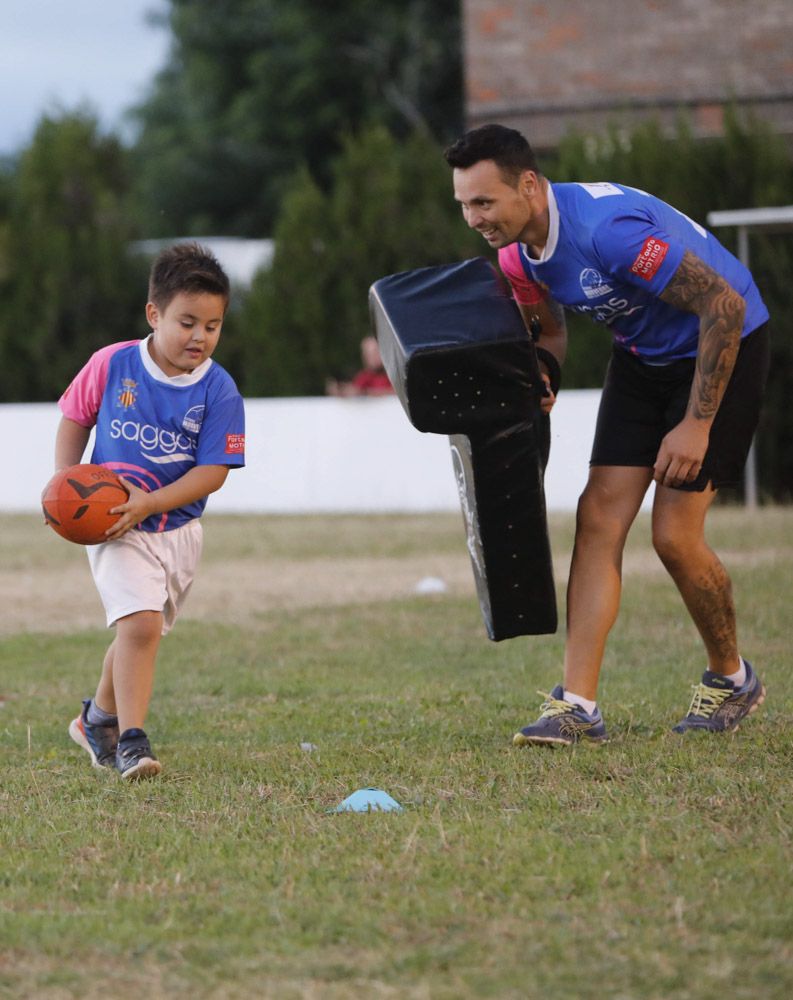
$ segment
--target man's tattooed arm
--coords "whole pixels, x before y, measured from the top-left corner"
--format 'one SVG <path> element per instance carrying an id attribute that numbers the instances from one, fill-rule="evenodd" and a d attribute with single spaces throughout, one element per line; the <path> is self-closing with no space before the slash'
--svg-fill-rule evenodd
<path id="1" fill-rule="evenodd" d="M 692 387 L 688 411 L 693 418 L 710 422 L 715 416 L 733 369 L 739 347 L 745 310 L 745 300 L 706 263 L 687 250 L 678 268 L 660 298 L 678 309 L 696 313 L 700 319 L 700 330 L 695 375 Z"/>

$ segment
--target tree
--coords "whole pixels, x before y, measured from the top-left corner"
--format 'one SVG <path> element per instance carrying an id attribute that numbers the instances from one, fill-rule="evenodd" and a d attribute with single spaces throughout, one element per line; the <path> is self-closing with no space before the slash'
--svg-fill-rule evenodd
<path id="1" fill-rule="evenodd" d="M 41 119 L 30 146 L 21 156 L 10 186 L 7 223 L 2 233 L 0 288 L 4 305 L 0 317 L 0 396 L 4 401 L 56 399 L 93 350 L 114 340 L 130 339 L 142 332 L 146 285 L 145 266 L 131 259 L 128 248 L 133 233 L 126 204 L 128 181 L 124 150 L 115 138 L 100 135 L 94 118 L 79 113 Z"/>
<path id="2" fill-rule="evenodd" d="M 418 127 L 445 140 L 455 136 L 462 124 L 462 81 L 458 0 L 340 0 L 319 10 L 316 0 L 225 0 L 171 0 L 169 19 L 174 41 L 169 67 L 158 76 L 150 98 L 135 112 L 142 131 L 134 148 L 138 198 L 147 235 L 223 234 L 257 236 L 271 232 L 280 201 L 304 162 L 323 189 L 331 182 L 330 166 L 346 134 L 378 122 L 402 137 Z"/>
<path id="3" fill-rule="evenodd" d="M 467 228 L 451 195 L 450 174 L 439 149 L 424 133 L 416 133 L 403 144 L 381 127 L 374 127 L 355 137 L 348 137 L 333 169 L 334 181 L 327 195 L 322 192 L 308 170 L 303 170 L 285 201 L 275 231 L 276 249 L 271 269 L 258 275 L 239 321 L 247 346 L 241 381 L 248 395 L 310 395 L 323 393 L 327 377 L 359 367 L 361 339 L 369 332 L 368 289 L 377 278 L 403 270 L 445 263 L 483 254 L 482 241 Z"/>
<path id="4" fill-rule="evenodd" d="M 275 251 L 271 268 L 258 274 L 243 305 L 238 324 L 241 359 L 239 371 L 241 389 L 247 395 L 284 396 L 322 394 L 326 378 L 335 370 L 338 346 L 334 341 L 333 241 L 329 200 L 318 188 L 307 169 L 303 169 L 284 201 L 275 232 Z"/>

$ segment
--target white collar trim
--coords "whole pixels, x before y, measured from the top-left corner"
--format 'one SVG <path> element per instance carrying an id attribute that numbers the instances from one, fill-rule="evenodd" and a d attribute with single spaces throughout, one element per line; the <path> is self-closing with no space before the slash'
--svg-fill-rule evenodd
<path id="1" fill-rule="evenodd" d="M 552 256 L 555 251 L 559 238 L 559 212 L 552 184 L 547 182 L 549 222 L 548 238 L 539 258 L 531 257 L 525 244 L 520 244 L 520 251 L 528 261 L 535 264 L 547 262 Z"/>
<path id="2" fill-rule="evenodd" d="M 149 343 L 153 334 L 149 334 L 146 338 L 140 341 L 139 349 L 142 362 L 148 374 L 159 382 L 178 387 L 190 386 L 200 381 L 206 374 L 213 362 L 212 358 L 207 358 L 204 362 L 191 372 L 169 377 L 156 363 L 149 353 Z"/>

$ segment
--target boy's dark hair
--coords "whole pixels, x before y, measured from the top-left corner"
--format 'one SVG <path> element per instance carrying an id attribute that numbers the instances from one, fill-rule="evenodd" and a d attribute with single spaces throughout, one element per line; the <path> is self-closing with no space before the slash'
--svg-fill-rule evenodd
<path id="1" fill-rule="evenodd" d="M 515 182 L 523 171 L 529 170 L 540 173 L 533 150 L 523 135 L 516 130 L 497 124 L 488 124 L 467 132 L 444 151 L 444 155 L 448 164 L 454 168 L 466 169 L 483 160 L 491 160 L 507 175 Z"/>
<path id="2" fill-rule="evenodd" d="M 192 294 L 203 293 L 222 295 L 227 306 L 230 298 L 230 282 L 220 263 L 208 249 L 195 242 L 175 244 L 161 251 L 153 263 L 150 272 L 148 298 L 162 310 L 166 309 L 175 296 L 181 292 Z"/>

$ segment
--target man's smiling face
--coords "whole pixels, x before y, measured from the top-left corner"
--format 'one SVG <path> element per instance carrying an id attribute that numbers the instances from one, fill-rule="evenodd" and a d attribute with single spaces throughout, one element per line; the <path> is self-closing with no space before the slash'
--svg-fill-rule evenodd
<path id="1" fill-rule="evenodd" d="M 453 172 L 454 193 L 455 199 L 461 206 L 465 220 L 470 227 L 480 233 L 490 246 L 497 249 L 519 240 L 533 218 L 531 196 L 536 187 L 537 177 L 532 171 L 526 171 L 517 178 L 515 183 L 491 160 L 482 160 L 467 168 L 455 168 Z"/>

